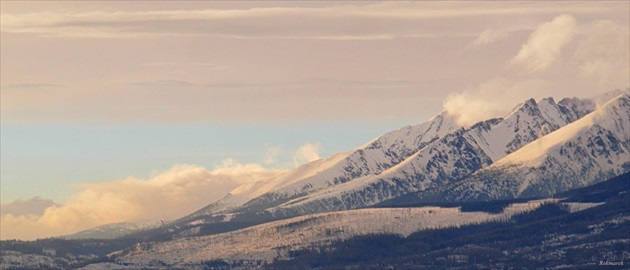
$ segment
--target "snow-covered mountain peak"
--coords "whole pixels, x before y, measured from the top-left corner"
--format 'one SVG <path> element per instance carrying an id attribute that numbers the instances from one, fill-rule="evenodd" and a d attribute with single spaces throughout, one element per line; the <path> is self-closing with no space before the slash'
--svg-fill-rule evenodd
<path id="1" fill-rule="evenodd" d="M 348 157 L 352 152 L 339 153 L 327 158 L 317 160 L 301 165 L 290 171 L 259 181 L 251 181 L 243 184 L 235 188 L 220 200 L 209 205 L 182 219 L 194 218 L 198 216 L 214 214 L 235 208 L 241 206 L 252 199 L 293 184 L 303 179 L 317 176 L 333 167 L 338 166 L 338 164 Z"/>
<path id="2" fill-rule="evenodd" d="M 387 133 L 354 150 L 330 158 L 309 163 L 277 178 L 238 188 L 211 209 L 232 209 L 231 213 L 254 213 L 260 211 L 272 214 L 277 217 L 355 208 L 372 204 L 411 192 L 434 188 L 466 178 L 477 171 L 485 168 L 538 139 L 558 130 L 592 112 L 596 107 L 594 101 L 575 98 L 566 98 L 557 102 L 552 98 L 544 98 L 537 102 L 534 98 L 525 100 L 503 118 L 490 119 L 465 128 L 457 124 L 455 117 L 444 111 L 425 123 L 401 128 Z M 218 212 L 213 210 L 204 213 L 211 214 Z M 230 207 L 217 207 L 222 203 Z"/>
<path id="3" fill-rule="evenodd" d="M 445 111 L 428 121 L 418 125 L 408 126 L 389 132 L 350 152 L 332 167 L 320 169 L 317 175 L 313 175 L 274 191 L 282 197 L 289 197 L 314 191 L 350 181 L 357 178 L 370 175 L 376 175 L 399 163 L 429 143 L 462 127 L 456 123 L 456 119 Z"/>
<path id="4" fill-rule="evenodd" d="M 258 207 L 281 203 L 282 201 L 300 194 L 306 194 L 353 180 L 360 177 L 379 174 L 383 171 L 399 163 L 429 143 L 460 128 L 453 116 L 444 111 L 427 121 L 421 124 L 404 127 L 384 134 L 356 149 L 327 158 L 307 163 L 289 172 L 261 181 L 246 183 L 236 188 L 225 198 L 206 207 L 184 219 L 197 216 L 217 213 L 244 205 L 244 207 Z"/>
<path id="5" fill-rule="evenodd" d="M 450 115 L 447 111 L 443 111 L 422 124 L 406 126 L 393 131 L 388 132 L 380 136 L 357 149 L 372 149 L 381 148 L 382 146 L 395 145 L 400 144 L 412 149 L 417 148 L 424 143 L 441 137 L 461 127 L 461 126 L 457 124 L 455 116 Z"/>
<path id="6" fill-rule="evenodd" d="M 557 104 L 550 98 L 538 103 L 533 99 L 529 99 L 515 107 L 513 111 L 504 118 L 491 119 L 478 123 L 467 129 L 459 129 L 428 144 L 409 157 L 379 174 L 363 176 L 351 182 L 313 192 L 302 197 L 295 198 L 269 210 L 274 213 L 308 213 L 356 208 L 376 203 L 380 201 L 416 191 L 435 188 L 465 178 L 476 171 L 484 168 L 537 139 L 574 121 L 588 112 L 579 106 L 569 107 Z M 580 104 L 580 99 L 566 104 Z M 571 112 L 567 116 L 563 111 Z"/>
<path id="7" fill-rule="evenodd" d="M 580 135 L 585 130 L 594 125 L 608 125 L 617 127 L 621 133 L 627 136 L 630 132 L 630 113 L 630 96 L 626 93 L 624 93 L 606 103 L 595 111 L 568 125 L 523 147 L 514 153 L 496 163 L 497 166 L 504 164 L 519 164 L 526 163 L 533 166 L 537 165 L 544 161 L 545 156 L 555 147 L 559 147 L 565 142 Z M 607 123 L 612 121 L 615 123 Z"/>
<path id="8" fill-rule="evenodd" d="M 562 110 L 552 99 L 546 99 L 538 103 L 533 99 L 529 99 L 524 102 L 516 106 L 510 113 L 500 120 L 491 119 L 472 126 L 467 133 L 472 136 L 476 144 L 494 161 L 498 160 L 528 143 L 575 120 L 575 117 L 563 117 Z M 575 112 L 576 116 L 583 113 Z"/>
<path id="9" fill-rule="evenodd" d="M 528 142 L 539 136 L 542 130 L 552 130 L 567 123 L 560 123 L 551 127 L 547 127 L 549 121 L 544 117 L 539 108 L 537 103 L 534 99 L 530 99 L 518 105 L 504 118 L 499 118 L 491 119 L 479 122 L 466 129 L 454 130 L 449 134 L 442 135 L 441 143 L 447 143 L 449 136 L 472 136 L 471 140 L 479 147 L 493 160 L 497 160 Z M 390 175 L 394 171 L 406 166 L 411 163 L 420 156 L 426 156 L 426 151 L 421 150 L 390 169 L 383 175 Z M 444 112 L 438 116 L 453 118 L 448 113 Z"/>
<path id="10" fill-rule="evenodd" d="M 288 172 L 265 181 L 253 182 L 238 187 L 229 193 L 232 195 L 255 197 L 274 190 L 291 184 L 302 179 L 314 176 L 342 162 L 352 152 L 345 152 L 330 156 L 332 157 L 317 160 L 304 164 Z"/>
<path id="11" fill-rule="evenodd" d="M 452 186 L 445 186 L 437 193 L 431 197 L 457 201 L 466 200 L 480 200 L 503 199 L 519 197 L 534 197 L 549 196 L 555 193 L 575 188 L 587 186 L 630 171 L 630 93 L 624 93 L 604 104 L 595 111 L 568 125 L 530 143 L 500 160 Z"/>
<path id="12" fill-rule="evenodd" d="M 512 116 L 511 115 L 524 111 L 526 111 L 531 110 L 529 109 L 537 106 L 535 99 L 531 98 L 519 104 L 518 104 L 504 117 L 502 118 L 509 118 Z"/>
<path id="13" fill-rule="evenodd" d="M 552 97 L 547 97 L 542 99 L 537 103 L 542 104 L 556 105 L 555 99 Z"/>

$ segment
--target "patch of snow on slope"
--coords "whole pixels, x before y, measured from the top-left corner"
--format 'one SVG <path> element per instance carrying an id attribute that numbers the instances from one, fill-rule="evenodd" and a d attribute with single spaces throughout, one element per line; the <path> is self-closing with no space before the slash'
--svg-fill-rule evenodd
<path id="1" fill-rule="evenodd" d="M 68 239 L 112 239 L 143 230 L 157 228 L 163 225 L 165 223 L 162 221 L 142 220 L 144 221 L 132 222 L 125 222 L 109 224 L 97 227 L 82 231 L 63 237 L 63 238 Z"/>
<path id="2" fill-rule="evenodd" d="M 275 258 L 285 256 L 288 251 L 315 245 L 325 245 L 337 240 L 346 239 L 354 236 L 375 233 L 389 233 L 407 236 L 414 232 L 419 230 L 452 227 L 491 221 L 506 221 L 513 215 L 533 210 L 544 204 L 555 200 L 539 200 L 510 205 L 503 213 L 493 214 L 482 212 L 462 212 L 457 208 L 425 207 L 413 208 L 364 209 L 307 215 L 280 221 L 272 222 L 231 232 L 214 235 L 180 239 L 158 244 L 136 251 L 121 259 L 125 262 L 132 263 L 147 263 L 153 260 L 160 260 L 171 263 L 180 262 L 197 262 L 216 259 L 241 260 L 239 259 L 271 261 Z"/>

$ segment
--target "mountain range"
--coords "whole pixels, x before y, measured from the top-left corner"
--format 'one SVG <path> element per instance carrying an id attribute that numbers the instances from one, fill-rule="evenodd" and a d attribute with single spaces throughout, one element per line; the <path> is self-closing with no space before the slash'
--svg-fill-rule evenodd
<path id="1" fill-rule="evenodd" d="M 537 102 L 532 98 L 518 105 L 505 117 L 485 120 L 469 127 L 463 127 L 447 112 L 443 112 L 423 124 L 405 127 L 385 134 L 354 150 L 309 163 L 278 177 L 238 187 L 226 197 L 174 223 L 184 226 L 186 222 L 197 224 L 202 220 L 214 220 L 221 216 L 229 216 L 230 220 L 243 221 L 255 219 L 275 219 L 315 213 L 359 208 L 364 207 L 412 193 L 421 193 L 430 200 L 443 197 L 449 200 L 466 200 L 517 197 L 543 197 L 564 190 L 594 183 L 628 170 L 628 128 L 621 124 L 628 119 L 627 92 L 617 91 L 589 99 L 565 98 L 556 103 L 553 98 L 546 98 Z M 546 164 L 542 164 L 539 169 L 559 173 L 552 169 L 556 166 L 565 168 L 565 178 L 579 173 L 578 163 L 590 161 L 589 178 L 574 182 L 554 185 L 551 189 L 539 188 L 535 191 L 536 183 L 526 190 L 517 190 L 509 195 L 482 195 L 483 188 L 479 182 L 484 177 L 492 179 L 493 174 L 510 172 L 518 174 L 516 167 L 526 171 L 526 164 L 514 163 L 532 154 L 533 149 L 539 150 L 543 146 L 554 151 L 548 153 L 539 151 L 539 159 L 551 155 Z M 561 147 L 564 156 L 571 146 L 575 152 L 587 148 L 594 151 L 599 142 L 604 144 L 601 149 L 579 160 L 575 154 L 570 157 L 572 164 L 560 164 L 564 159 L 551 153 Z M 589 124 L 600 119 L 615 119 L 607 125 Z M 532 173 L 527 183 L 533 183 L 546 176 L 536 175 Z M 589 139 L 591 144 L 578 146 L 573 144 Z M 607 161 L 600 161 L 608 154 Z M 497 186 L 488 181 L 488 186 Z M 558 140 L 562 136 L 566 141 Z"/>
<path id="2" fill-rule="evenodd" d="M 354 150 L 308 163 L 284 174 L 261 181 L 246 183 L 236 188 L 222 199 L 172 223 L 171 231 L 187 236 L 203 227 L 218 223 L 257 223 L 308 214 L 359 208 L 398 198 L 417 197 L 427 201 L 459 201 L 501 199 L 523 197 L 545 197 L 561 191 L 588 185 L 629 170 L 628 115 L 628 92 L 614 91 L 589 99 L 565 98 L 556 103 L 552 97 L 539 100 L 529 99 L 518 105 L 505 117 L 485 120 L 468 127 L 459 126 L 456 119 L 445 111 L 424 123 L 389 132 Z M 545 160 L 544 164 L 534 164 L 534 159 Z M 587 148 L 593 153 L 584 154 Z M 543 179 L 555 179 L 551 183 Z M 583 177 L 574 177 L 586 173 Z"/>
<path id="3" fill-rule="evenodd" d="M 123 266 L 155 268 L 166 267 L 201 268 L 213 265 L 220 268 L 225 262 L 231 267 L 247 262 L 264 265 L 292 257 L 299 250 L 329 247 L 341 240 L 378 233 L 386 233 L 407 237 L 419 231 L 436 230 L 497 222 L 512 222 L 514 217 L 533 212 L 547 204 L 554 204 L 572 213 L 603 205 L 606 201 L 586 202 L 564 202 L 555 196 L 563 192 L 593 185 L 630 172 L 630 90 L 618 90 L 590 99 L 564 98 L 557 102 L 552 98 L 525 100 L 503 117 L 488 119 L 469 126 L 460 125 L 455 117 L 444 111 L 424 123 L 388 132 L 356 149 L 302 165 L 291 171 L 265 179 L 241 184 L 223 198 L 193 213 L 171 222 L 142 228 L 129 224 L 111 225 L 76 234 L 69 238 L 114 238 L 117 249 L 106 257 L 107 263 L 94 264 L 93 267 L 125 268 Z M 489 202 L 500 207 L 491 211 L 465 210 Z M 118 248 L 121 242 L 133 241 L 135 245 L 122 249 Z M 125 227 L 134 228 L 134 232 L 122 236 Z M 216 265 L 207 263 L 214 260 L 223 262 Z"/>

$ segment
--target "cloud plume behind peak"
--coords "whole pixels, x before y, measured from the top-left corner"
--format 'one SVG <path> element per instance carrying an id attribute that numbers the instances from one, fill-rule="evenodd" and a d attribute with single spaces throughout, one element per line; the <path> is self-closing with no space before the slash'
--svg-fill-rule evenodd
<path id="1" fill-rule="evenodd" d="M 457 118 L 458 124 L 465 126 L 469 126 L 483 120 L 499 117 L 502 117 L 510 111 L 514 105 L 532 97 L 537 98 L 543 97 L 545 93 L 551 93 L 551 84 L 543 80 L 531 80 L 517 81 L 502 77 L 499 77 L 481 84 L 475 88 L 452 94 L 443 102 L 444 109 Z"/>
<path id="2" fill-rule="evenodd" d="M 510 60 L 510 64 L 517 64 L 524 65 L 529 72 L 539 72 L 547 69 L 558 60 L 564 47 L 571 41 L 576 32 L 577 20 L 571 15 L 563 14 L 556 17 L 551 21 L 540 24 L 529 37 L 527 43 L 523 45 L 516 56 Z"/>

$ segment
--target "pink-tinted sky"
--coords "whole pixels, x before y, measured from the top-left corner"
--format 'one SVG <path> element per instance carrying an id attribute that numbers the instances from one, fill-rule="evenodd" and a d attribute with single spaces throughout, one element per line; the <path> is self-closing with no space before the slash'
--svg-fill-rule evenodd
<path id="1" fill-rule="evenodd" d="M 32 2 L 2 1 L 1 6 L 1 156 L 2 204 L 21 198 L 28 203 L 36 195 L 56 201 L 45 217 L 3 219 L 3 228 L 22 225 L 31 229 L 18 237 L 35 237 L 36 228 L 48 228 L 52 235 L 64 233 L 54 220 L 69 213 L 94 213 L 95 209 L 78 209 L 89 197 L 102 203 L 121 202 L 135 206 L 124 219 L 156 218 L 137 213 L 153 213 L 154 198 L 139 199 L 139 190 L 149 188 L 157 196 L 174 183 L 221 177 L 206 177 L 220 168 L 248 168 L 267 173 L 355 147 L 383 132 L 402 125 L 420 123 L 445 109 L 458 116 L 463 125 L 502 114 L 526 98 L 579 96 L 584 97 L 629 86 L 629 5 L 628 1 L 488 2 L 233 2 L 106 2 L 102 1 Z M 102 211 L 87 222 L 63 227 L 76 229 L 122 219 L 108 216 L 109 207 L 102 207 Z M 173 195 L 171 202 L 192 210 L 211 199 L 200 197 L 190 202 Z M 182 170 L 194 175 L 183 180 L 169 177 Z M 118 188 L 124 196 L 112 198 L 102 195 Z"/>

